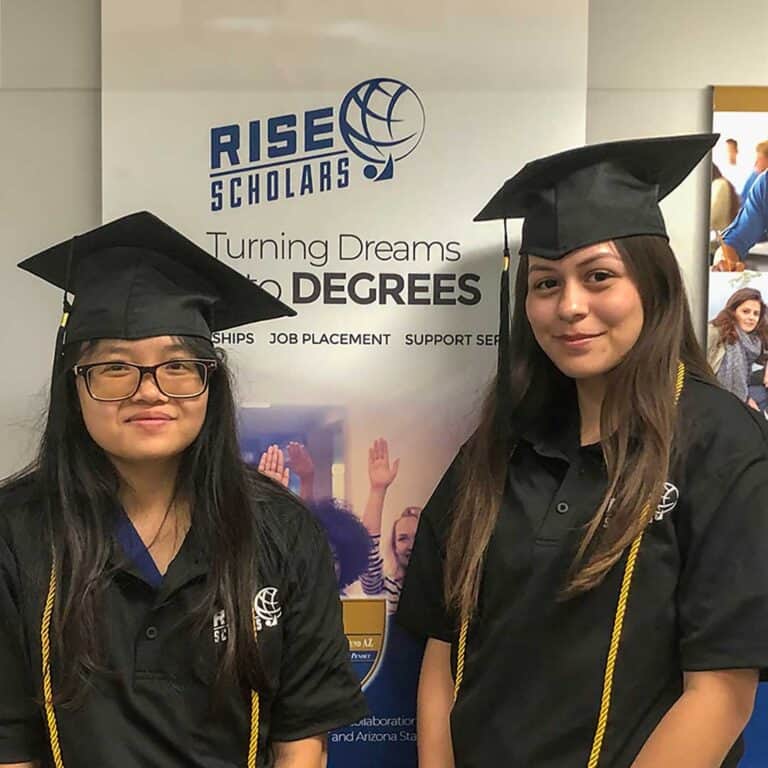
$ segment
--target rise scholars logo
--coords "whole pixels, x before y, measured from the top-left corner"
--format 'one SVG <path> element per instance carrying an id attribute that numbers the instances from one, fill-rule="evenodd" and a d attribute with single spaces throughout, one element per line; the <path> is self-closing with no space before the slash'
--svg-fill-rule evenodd
<path id="1" fill-rule="evenodd" d="M 209 206 L 214 212 L 303 197 L 347 188 L 358 179 L 379 182 L 394 179 L 396 164 L 408 157 L 418 146 L 424 134 L 426 119 L 423 103 L 414 90 L 404 82 L 393 78 L 377 77 L 358 83 L 342 99 L 339 106 L 324 106 L 264 118 L 258 117 L 244 122 L 216 126 L 210 129 Z"/>

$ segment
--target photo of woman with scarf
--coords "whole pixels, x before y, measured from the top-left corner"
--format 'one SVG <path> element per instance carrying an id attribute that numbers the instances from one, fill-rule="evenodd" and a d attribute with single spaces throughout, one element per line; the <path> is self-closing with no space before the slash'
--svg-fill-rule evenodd
<path id="1" fill-rule="evenodd" d="M 763 371 L 762 382 L 750 384 L 753 364 L 764 363 L 768 349 L 768 321 L 766 317 L 767 308 L 758 289 L 746 287 L 737 290 L 729 297 L 724 307 L 708 325 L 707 342 L 707 358 L 720 383 L 741 400 L 757 410 L 764 410 L 766 406 L 766 389 L 768 375 Z"/>

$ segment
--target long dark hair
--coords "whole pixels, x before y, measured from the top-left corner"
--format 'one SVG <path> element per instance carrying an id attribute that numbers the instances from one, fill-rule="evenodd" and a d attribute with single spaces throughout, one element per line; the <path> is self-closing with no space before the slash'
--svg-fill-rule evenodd
<path id="1" fill-rule="evenodd" d="M 117 510 L 119 477 L 112 463 L 87 432 L 80 410 L 72 369 L 85 350 L 81 344 L 66 345 L 52 383 L 47 418 L 38 454 L 31 465 L 3 483 L 4 497 L 26 488 L 28 498 L 43 510 L 47 542 L 56 563 L 58 589 L 53 618 L 58 677 L 57 700 L 70 704 L 83 693 L 90 673 L 105 670 L 100 619 L 104 593 L 114 575 L 109 566 Z M 207 411 L 201 431 L 181 457 L 174 497 L 189 501 L 196 538 L 207 545 L 211 568 L 203 596 L 189 620 L 202 632 L 216 611 L 223 609 L 228 617 L 229 630 L 220 665 L 220 679 L 234 680 L 242 689 L 265 690 L 266 680 L 259 659 L 252 623 L 253 597 L 261 577 L 273 564 L 283 546 L 272 529 L 267 539 L 265 524 L 268 503 L 281 497 L 295 504 L 294 496 L 249 467 L 241 459 L 237 440 L 236 413 L 231 378 L 224 353 L 200 337 L 181 337 L 177 340 L 196 358 L 218 359 L 219 366 L 210 379 Z"/>
<path id="2" fill-rule="evenodd" d="M 768 309 L 759 290 L 751 287 L 746 287 L 737 290 L 729 297 L 724 307 L 711 323 L 719 330 L 721 339 L 726 344 L 735 344 L 738 338 L 737 330 L 738 324 L 736 317 L 736 310 L 747 301 L 757 301 L 760 306 L 760 315 L 755 328 L 751 333 L 759 335 L 763 348 L 768 348 Z"/>
<path id="3" fill-rule="evenodd" d="M 323 528 L 339 564 L 339 572 L 338 583 L 339 589 L 344 589 L 358 579 L 367 570 L 371 543 L 369 533 L 358 517 L 354 513 L 343 501 L 330 497 L 308 502 L 308 507 Z"/>
<path id="4" fill-rule="evenodd" d="M 614 240 L 641 297 L 645 320 L 639 339 L 613 372 L 601 410 L 601 434 L 608 475 L 607 492 L 584 533 L 563 596 L 572 596 L 597 586 L 648 521 L 639 514 L 649 500 L 659 497 L 671 463 L 675 420 L 674 391 L 678 362 L 683 361 L 691 374 L 712 382 L 713 378 L 694 333 L 685 291 L 677 262 L 666 240 L 655 236 L 636 236 Z M 460 480 L 446 552 L 445 595 L 447 604 L 461 616 L 471 616 L 476 606 L 484 558 L 499 513 L 511 447 L 502 443 L 496 424 L 498 406 L 495 379 L 484 402 L 478 427 L 465 448 L 460 465 Z M 528 259 L 523 255 L 518 266 L 510 339 L 510 382 L 513 434 L 520 434 L 526 424 L 548 419 L 554 404 L 566 399 L 574 384 L 554 366 L 535 340 L 525 312 Z M 603 527 L 610 499 L 614 498 L 608 525 Z"/>

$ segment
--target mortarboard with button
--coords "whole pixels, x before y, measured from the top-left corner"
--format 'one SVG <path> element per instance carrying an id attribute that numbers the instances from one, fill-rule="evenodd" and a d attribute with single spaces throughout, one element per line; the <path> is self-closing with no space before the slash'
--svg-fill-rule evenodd
<path id="1" fill-rule="evenodd" d="M 21 262 L 18 266 L 64 290 L 64 315 L 57 340 L 56 361 L 65 343 L 105 338 L 134 339 L 166 335 L 187 335 L 211 339 L 212 332 L 269 319 L 296 315 L 295 311 L 240 273 L 221 262 L 153 214 L 145 211 L 130 214 L 51 247 Z M 71 305 L 66 294 L 74 294 Z"/>
<path id="2" fill-rule="evenodd" d="M 620 141 L 584 146 L 529 162 L 514 176 L 507 180 L 475 218 L 476 221 L 504 219 L 504 263 L 501 280 L 498 372 L 509 371 L 509 250 L 507 240 L 506 219 L 523 217 L 521 254 L 556 260 L 579 248 L 609 240 L 638 235 L 668 236 L 658 203 L 681 183 L 716 142 L 719 135 L 707 133 Z M 508 397 L 508 377 L 499 375 L 499 401 L 502 406 Z"/>

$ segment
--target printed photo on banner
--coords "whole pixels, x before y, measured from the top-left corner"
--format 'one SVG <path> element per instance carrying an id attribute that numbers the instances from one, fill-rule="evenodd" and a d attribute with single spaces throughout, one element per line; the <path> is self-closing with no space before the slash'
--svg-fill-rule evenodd
<path id="1" fill-rule="evenodd" d="M 713 130 L 721 135 L 713 150 L 709 232 L 709 285 L 707 306 L 706 347 L 708 361 L 720 383 L 757 413 L 768 418 L 768 270 L 768 87 L 713 86 Z M 768 684 L 762 683 L 759 688 L 754 713 L 745 733 L 746 753 L 739 764 L 740 768 L 762 768 L 768 764 Z"/>
<path id="2" fill-rule="evenodd" d="M 706 344 L 707 359 L 721 384 L 751 407 L 768 417 L 768 370 L 765 365 L 768 358 L 768 308 L 765 300 L 768 295 L 768 273 L 744 271 L 737 274 L 712 274 L 710 282 Z"/>
<path id="3" fill-rule="evenodd" d="M 299 495 L 326 533 L 335 568 L 352 662 L 364 686 L 373 679 L 383 657 L 389 618 L 395 613 L 416 534 L 421 508 L 415 505 L 388 512 L 385 526 L 384 515 L 388 489 L 397 479 L 401 459 L 390 459 L 388 440 L 375 438 L 369 446 L 367 458 L 368 493 L 364 508 L 356 511 L 346 500 L 346 456 L 344 442 L 344 410 L 337 407 L 318 407 L 274 406 L 268 402 L 240 408 L 242 451 L 245 459 L 269 477 Z"/>
<path id="4" fill-rule="evenodd" d="M 721 134 L 713 153 L 710 206 L 710 265 L 713 272 L 733 272 L 745 270 L 768 271 L 768 88 L 734 88 L 717 86 L 714 90 L 714 109 L 713 130 Z"/>

